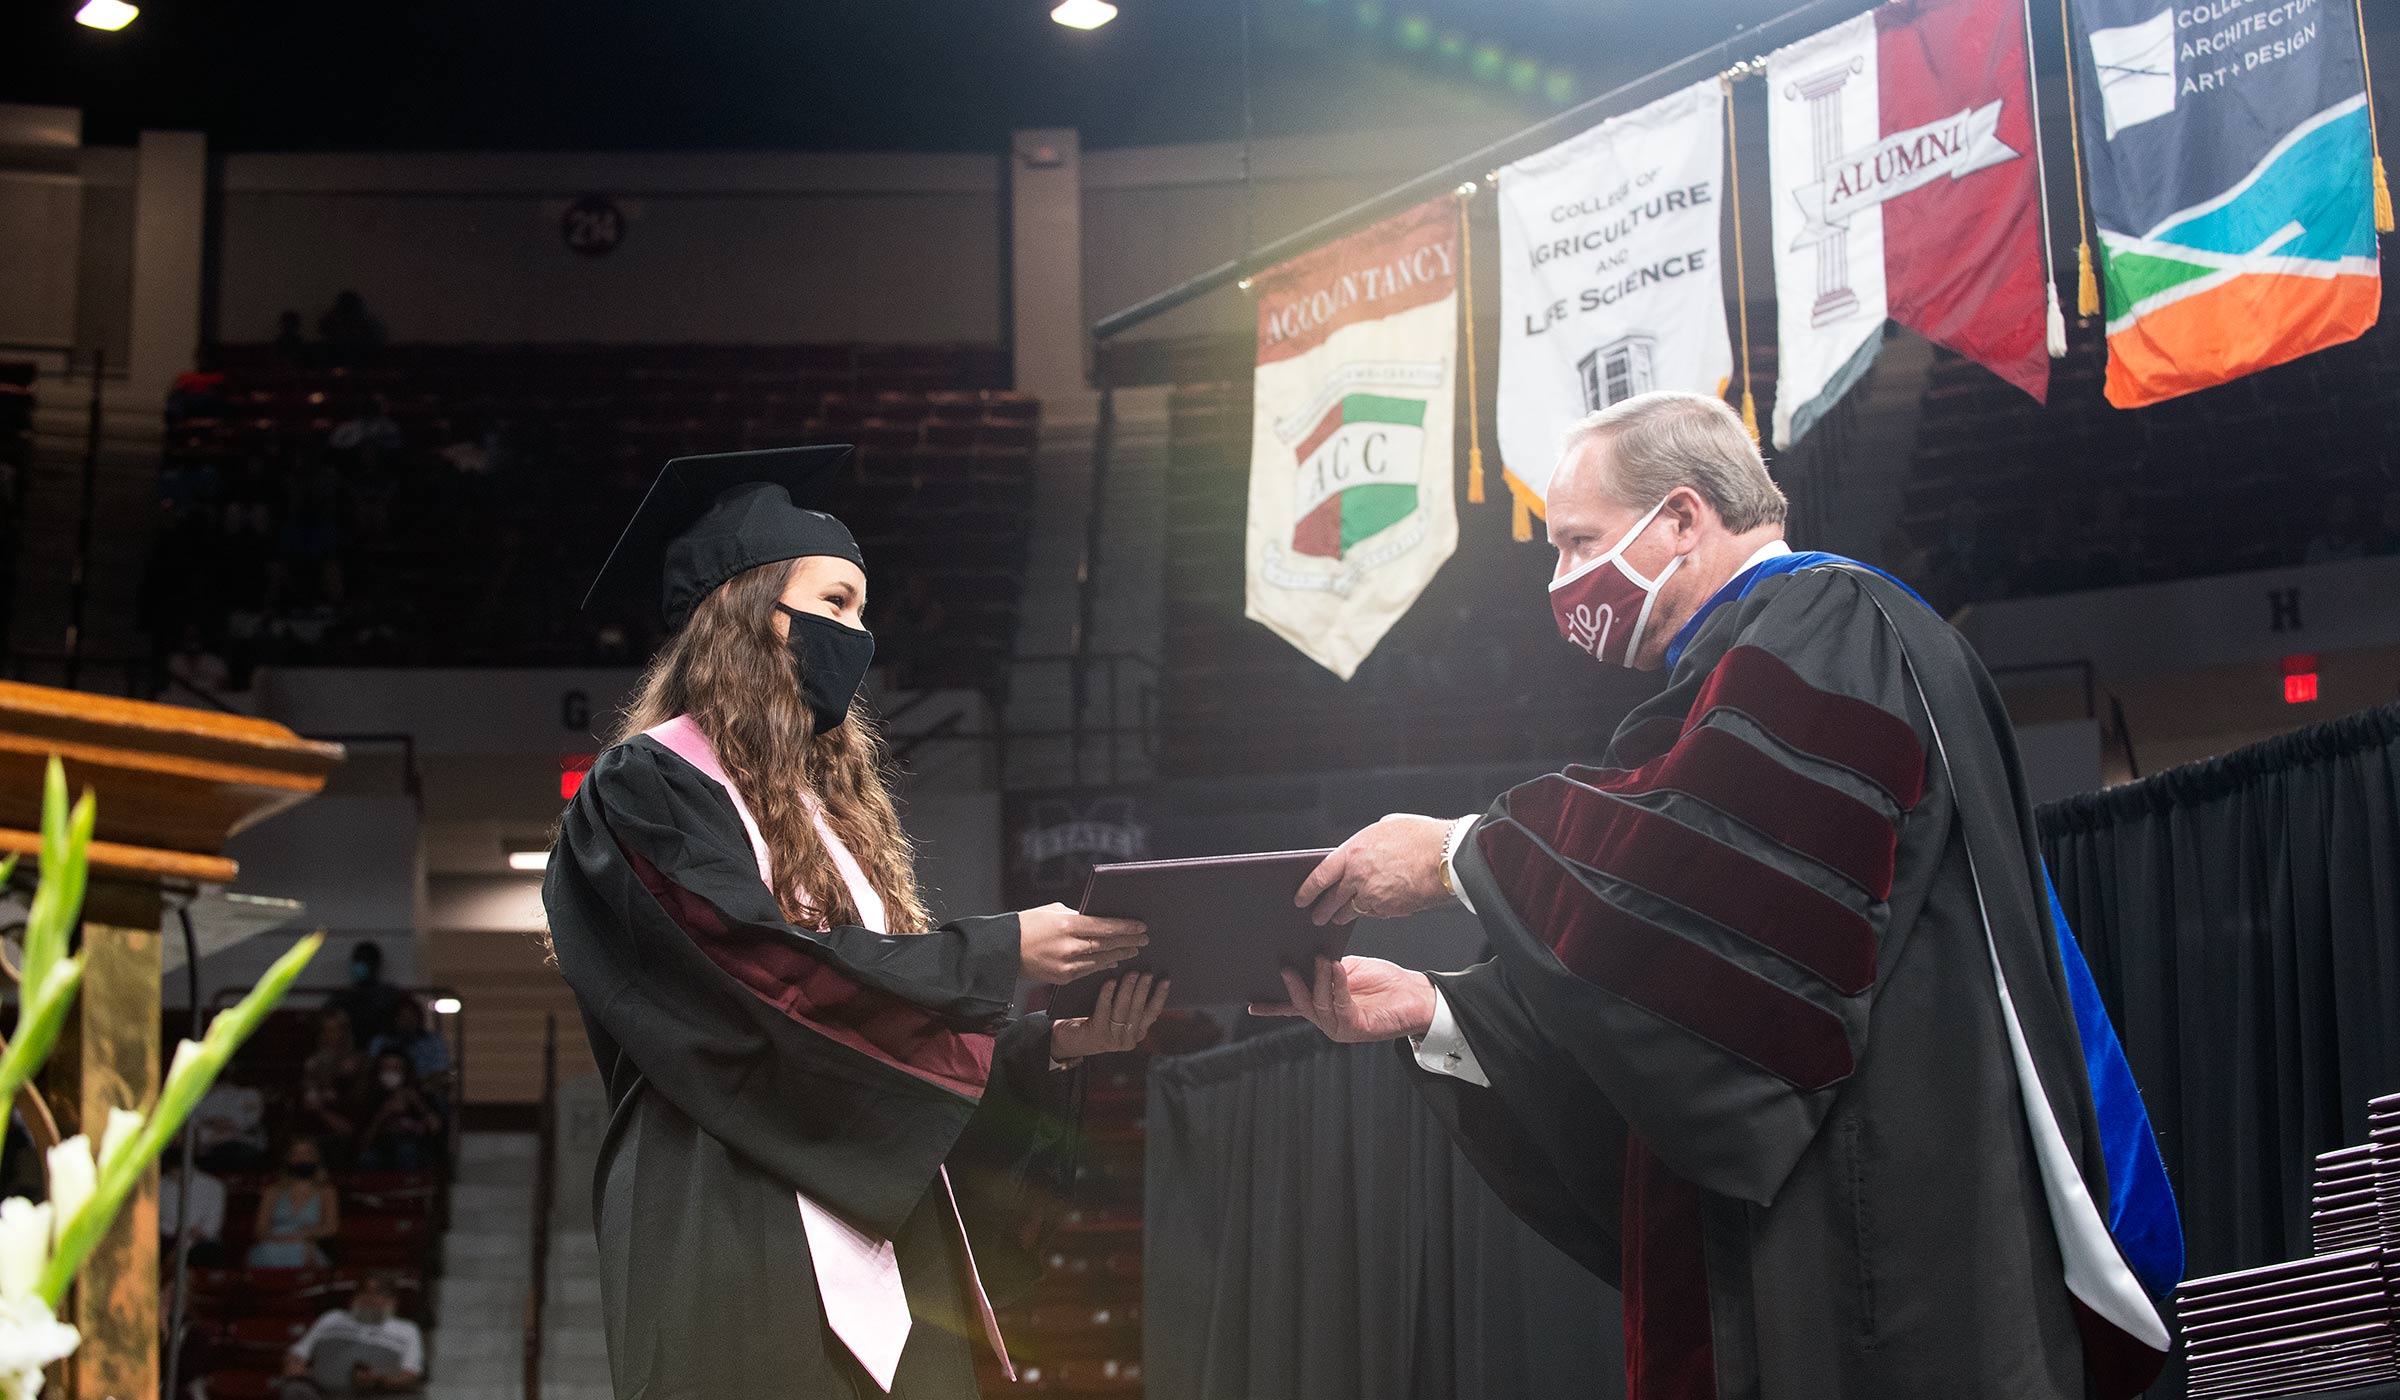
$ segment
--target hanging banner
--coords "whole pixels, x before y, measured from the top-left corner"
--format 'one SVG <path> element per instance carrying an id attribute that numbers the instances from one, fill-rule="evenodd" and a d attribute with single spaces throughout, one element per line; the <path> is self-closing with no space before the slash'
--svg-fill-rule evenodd
<path id="1" fill-rule="evenodd" d="M 2208 387 L 2359 336 L 2378 319 L 2380 275 L 2374 224 L 2370 120 L 2354 0 L 2228 0 L 2170 5 L 2157 0 L 2072 0 L 2083 150 L 2102 267 L 2108 344 L 2105 396 L 2118 407 L 2134 407 Z"/>
<path id="2" fill-rule="evenodd" d="M 1453 421 L 1460 221 L 1454 200 L 1438 199 L 1281 265 L 1255 279 L 1259 318 L 1246 560 L 1246 612 L 1346 681 L 1421 592 L 1456 546 Z"/>
<path id="3" fill-rule="evenodd" d="M 1773 441 L 1788 448 L 1872 365 L 1887 317 L 1984 365 L 2040 401 L 2047 398 L 2046 320 L 2050 296 L 2022 0 L 1896 0 L 1768 56 L 1770 179 L 1779 333 Z"/>
<path id="4" fill-rule="evenodd" d="M 1731 378 L 1733 361 L 1719 261 L 1724 142 L 1721 86 L 1713 77 L 1502 169 L 1497 191 L 1501 252 L 1501 344 L 1496 426 L 1505 475 L 1519 511 L 1520 539 L 1527 514 L 1541 514 L 1563 436 L 1579 418 L 1644 391 L 1675 389 L 1722 395 Z"/>

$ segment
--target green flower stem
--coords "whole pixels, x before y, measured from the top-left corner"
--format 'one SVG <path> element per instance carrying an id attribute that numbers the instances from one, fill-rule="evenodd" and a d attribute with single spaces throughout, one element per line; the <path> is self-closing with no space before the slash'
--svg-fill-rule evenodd
<path id="1" fill-rule="evenodd" d="M 79 919 L 88 877 L 88 850 L 96 819 L 96 802 L 89 790 L 69 811 L 63 766 L 56 756 L 51 757 L 46 772 L 40 845 L 41 879 L 30 906 L 25 934 L 21 986 L 26 989 L 43 989 L 53 967 L 65 956 L 70 934 Z"/>
<path id="2" fill-rule="evenodd" d="M 239 1004 L 214 1019 L 193 1053 L 179 1053 L 161 1089 L 158 1103 L 130 1144 L 109 1161 L 101 1162 L 95 1192 L 66 1226 L 35 1291 L 55 1310 L 60 1305 L 76 1274 L 152 1163 L 160 1156 L 229 1060 L 282 998 L 324 941 L 322 933 L 309 935 L 286 953 Z"/>

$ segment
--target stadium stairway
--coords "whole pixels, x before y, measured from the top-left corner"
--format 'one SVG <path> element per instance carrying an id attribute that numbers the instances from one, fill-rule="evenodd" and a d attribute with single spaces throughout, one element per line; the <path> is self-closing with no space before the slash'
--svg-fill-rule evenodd
<path id="1" fill-rule="evenodd" d="M 602 1328 L 599 1288 L 599 1257 L 587 1210 L 573 1221 L 553 1216 L 543 1334 L 542 1400 L 611 1400 L 612 1393 Z"/>
<path id="2" fill-rule="evenodd" d="M 442 1248 L 444 1269 L 435 1311 L 426 1392 L 427 1400 L 522 1400 L 525 1302 L 537 1140 L 531 1132 L 470 1132 L 463 1135 L 451 1200 L 451 1217 Z"/>

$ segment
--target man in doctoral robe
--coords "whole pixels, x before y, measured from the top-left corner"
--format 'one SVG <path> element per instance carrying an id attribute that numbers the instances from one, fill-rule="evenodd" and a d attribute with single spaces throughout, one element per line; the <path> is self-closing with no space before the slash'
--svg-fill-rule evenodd
<path id="1" fill-rule="evenodd" d="M 1456 897 L 1480 918 L 1495 956 L 1467 971 L 1429 976 L 1355 956 L 1287 980 L 1293 1001 L 1254 1012 L 1305 1016 L 1340 1041 L 1400 1038 L 1414 1077 L 1465 1153 L 1517 1215 L 1622 1291 L 1629 1391 L 1635 1400 L 2073 1400 L 2134 1395 L 2153 1378 L 2170 1345 L 2157 1305 L 2181 1274 L 2180 1230 L 2148 1123 L 2090 979 L 2047 886 L 2008 720 L 1991 681 L 1963 639 L 1898 581 L 1840 557 L 1792 552 L 1782 540 L 1785 502 L 1738 417 L 1713 398 L 1659 392 L 1617 404 L 1571 432 L 1544 513 L 1558 560 L 1550 601 L 1563 635 L 1599 661 L 1667 671 L 1665 689 L 1627 715 L 1598 767 L 1571 767 L 1508 791 L 1480 818 L 1386 817 L 1331 854 L 1300 892 L 1321 921 L 1407 914 Z"/>

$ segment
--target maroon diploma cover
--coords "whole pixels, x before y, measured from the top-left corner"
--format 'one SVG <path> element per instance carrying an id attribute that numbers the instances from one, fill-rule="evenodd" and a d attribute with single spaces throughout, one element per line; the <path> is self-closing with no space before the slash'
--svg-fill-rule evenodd
<path id="1" fill-rule="evenodd" d="M 1172 978 L 1171 1007 L 1188 1007 L 1288 1000 L 1278 969 L 1290 967 L 1307 975 L 1317 955 L 1341 956 L 1350 930 L 1338 925 L 1317 926 L 1293 901 L 1304 879 L 1330 851 L 1315 850 L 1096 865 L 1078 907 L 1086 915 L 1143 920 L 1150 940 L 1137 958 L 1055 990 L 1048 1008 L 1062 1018 L 1088 1014 L 1103 983 L 1132 971 L 1154 971 Z"/>

